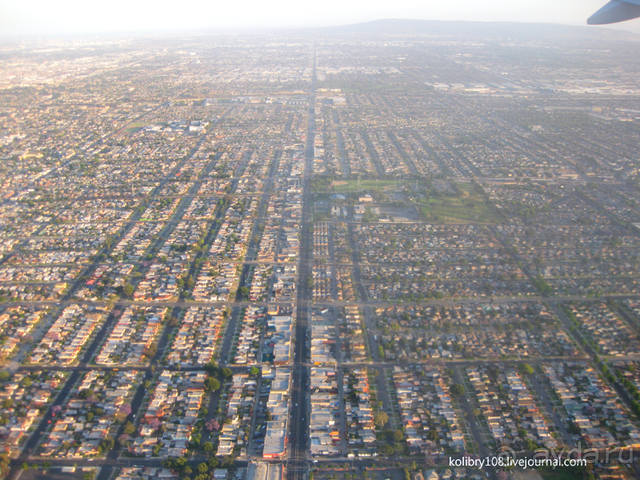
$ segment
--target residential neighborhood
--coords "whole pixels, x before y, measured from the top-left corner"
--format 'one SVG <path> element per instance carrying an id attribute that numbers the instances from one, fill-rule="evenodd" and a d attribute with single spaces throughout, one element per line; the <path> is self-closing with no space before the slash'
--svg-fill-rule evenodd
<path id="1" fill-rule="evenodd" d="M 0 42 L 0 384 L 0 478 L 14 480 L 212 480 L 480 479 L 485 480 L 640 479 L 640 252 L 640 92 L 637 38 L 628 32 L 557 25 L 424 23 L 398 20 L 307 31 L 75 38 L 33 38 L 23 43 Z M 559 464 L 521 466 L 545 454 Z"/>

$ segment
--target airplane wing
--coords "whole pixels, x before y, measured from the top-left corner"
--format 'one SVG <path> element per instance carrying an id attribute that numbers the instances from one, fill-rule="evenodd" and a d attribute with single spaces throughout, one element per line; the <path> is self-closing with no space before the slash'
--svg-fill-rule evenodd
<path id="1" fill-rule="evenodd" d="M 591 25 L 597 25 L 614 23 L 623 21 L 638 17 L 640 17 L 640 0 L 612 0 L 594 14 L 586 22 Z"/>

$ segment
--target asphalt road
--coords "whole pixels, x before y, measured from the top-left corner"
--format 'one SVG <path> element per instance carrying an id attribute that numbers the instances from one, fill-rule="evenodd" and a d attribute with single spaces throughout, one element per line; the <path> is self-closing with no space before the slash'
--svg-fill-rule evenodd
<path id="1" fill-rule="evenodd" d="M 308 439 L 309 397 L 309 368 L 305 365 L 309 356 L 309 349 L 307 343 L 309 332 L 308 320 L 310 312 L 309 305 L 312 298 L 312 292 L 306 280 L 311 274 L 312 249 L 313 245 L 312 226 L 312 202 L 310 184 L 310 178 L 313 168 L 315 129 L 315 97 L 316 75 L 316 57 L 314 48 L 312 81 L 309 96 L 309 103 L 303 187 L 302 221 L 300 251 L 298 270 L 297 301 L 295 332 L 295 342 L 291 404 L 289 427 L 287 474 L 289 480 L 306 479 L 309 468 L 307 457 Z"/>

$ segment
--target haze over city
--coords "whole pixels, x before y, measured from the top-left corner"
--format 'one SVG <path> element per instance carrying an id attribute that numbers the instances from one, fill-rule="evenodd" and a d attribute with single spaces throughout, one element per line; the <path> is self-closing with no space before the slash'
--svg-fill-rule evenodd
<path id="1" fill-rule="evenodd" d="M 425 1 L 403 0 L 390 2 L 385 0 L 302 2 L 293 0 L 218 2 L 195 0 L 186 2 L 139 0 L 135 1 L 117 0 L 106 2 L 92 2 L 77 0 L 48 1 L 44 0 L 26 0 L 22 1 L 0 0 L 0 31 L 2 35 L 30 35 L 90 33 L 224 30 L 239 30 L 333 26 L 391 18 L 459 21 L 499 21 L 537 23 L 584 24 L 587 17 L 603 5 L 603 0 L 520 0 L 516 1 L 490 0 Z M 634 25 L 626 24 L 621 28 L 634 29 Z"/>

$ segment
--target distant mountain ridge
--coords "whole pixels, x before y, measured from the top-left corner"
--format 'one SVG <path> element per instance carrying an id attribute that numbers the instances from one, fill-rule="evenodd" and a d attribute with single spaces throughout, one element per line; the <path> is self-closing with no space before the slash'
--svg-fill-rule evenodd
<path id="1" fill-rule="evenodd" d="M 640 40 L 640 35 L 628 31 L 605 28 L 596 28 L 588 26 L 539 23 L 462 21 L 449 21 L 402 19 L 382 19 L 367 22 L 311 29 L 317 32 L 329 35 L 333 34 L 412 35 L 454 35 L 458 38 L 482 36 L 486 37 L 503 38 L 515 35 L 519 38 L 529 38 L 534 39 L 542 37 L 564 38 L 569 37 L 601 38 L 625 40 Z"/>

